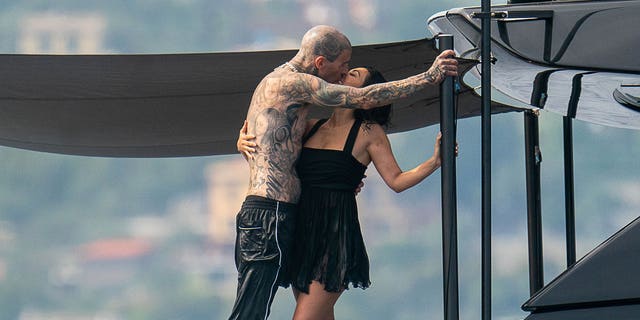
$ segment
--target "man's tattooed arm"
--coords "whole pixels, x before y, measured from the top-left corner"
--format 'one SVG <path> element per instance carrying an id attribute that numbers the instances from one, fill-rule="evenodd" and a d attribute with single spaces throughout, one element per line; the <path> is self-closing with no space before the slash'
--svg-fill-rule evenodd
<path id="1" fill-rule="evenodd" d="M 457 61 L 442 53 L 436 60 L 430 69 L 423 73 L 401 80 L 376 84 L 363 88 L 356 88 L 330 84 L 316 77 L 300 73 L 286 88 L 291 92 L 290 96 L 303 97 L 304 102 L 316 105 L 328 107 L 359 108 L 367 109 L 388 104 L 402 98 L 406 98 L 430 85 L 438 84 L 447 76 L 455 76 L 457 72 Z"/>
<path id="2" fill-rule="evenodd" d="M 444 77 L 444 73 L 438 66 L 425 72 L 405 79 L 383 83 L 376 84 L 363 88 L 357 88 L 330 84 L 318 78 L 305 75 L 300 75 L 299 83 L 294 83 L 290 86 L 288 86 L 288 90 L 296 90 L 296 88 L 305 88 L 308 94 L 302 96 L 307 96 L 308 103 L 320 106 L 330 107 L 359 108 L 367 109 L 388 104 L 401 98 L 405 98 L 430 85 L 438 84 Z"/>
<path id="3" fill-rule="evenodd" d="M 393 102 L 399 99 L 408 97 L 430 85 L 434 85 L 438 84 L 444 79 L 445 73 L 439 66 L 435 66 L 426 72 L 401 80 L 384 83 L 375 84 L 364 88 L 358 88 L 349 92 L 345 98 L 345 106 L 349 108 L 362 108 L 366 109 L 385 105 Z"/>

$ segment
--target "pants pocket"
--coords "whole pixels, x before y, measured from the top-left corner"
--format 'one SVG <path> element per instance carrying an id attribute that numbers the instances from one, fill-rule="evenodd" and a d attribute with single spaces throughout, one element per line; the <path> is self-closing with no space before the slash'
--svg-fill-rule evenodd
<path id="1" fill-rule="evenodd" d="M 264 252 L 266 237 L 264 230 L 261 226 L 238 226 L 239 244 L 240 252 L 242 259 L 246 261 L 261 260 Z"/>

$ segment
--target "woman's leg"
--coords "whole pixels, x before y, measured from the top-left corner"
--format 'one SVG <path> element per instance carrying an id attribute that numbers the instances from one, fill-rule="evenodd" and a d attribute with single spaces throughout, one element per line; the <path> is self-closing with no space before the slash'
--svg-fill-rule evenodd
<path id="1" fill-rule="evenodd" d="M 324 285 L 321 283 L 313 280 L 309 287 L 309 294 L 300 291 L 297 296 L 297 303 L 293 318 L 295 320 L 334 320 L 334 306 L 342 292 L 328 292 L 324 290 Z"/>
<path id="2" fill-rule="evenodd" d="M 298 299 L 298 298 L 301 292 L 301 291 L 297 289 L 296 289 L 293 285 L 291 286 L 294 297 L 294 299 L 296 300 L 296 304 Z"/>

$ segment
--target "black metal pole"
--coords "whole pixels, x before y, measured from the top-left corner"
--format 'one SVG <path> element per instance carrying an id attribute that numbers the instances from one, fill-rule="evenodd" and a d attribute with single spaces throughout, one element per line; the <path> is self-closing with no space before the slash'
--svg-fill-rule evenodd
<path id="1" fill-rule="evenodd" d="M 481 78 L 481 138 L 482 142 L 481 149 L 482 174 L 481 172 L 482 186 L 482 210 L 481 214 L 482 218 L 481 226 L 482 230 L 481 240 L 482 254 L 482 320 L 490 320 L 492 312 L 491 303 L 492 282 L 491 271 L 491 178 L 491 62 L 491 4 L 490 0 L 482 0 L 481 4 L 482 18 L 481 26 L 482 34 L 481 57 L 482 64 L 481 69 L 482 73 Z"/>
<path id="2" fill-rule="evenodd" d="M 544 283 L 543 276 L 542 235 L 541 210 L 540 181 L 540 165 L 542 158 L 539 146 L 539 134 L 538 117 L 532 110 L 526 110 L 524 114 L 525 148 L 525 156 L 527 195 L 528 238 L 529 258 L 529 270 L 530 294 L 532 295 L 543 287 Z"/>
<path id="3" fill-rule="evenodd" d="M 457 232 L 456 182 L 455 163 L 455 128 L 454 81 L 453 77 L 447 76 L 440 86 L 440 129 L 442 133 L 441 148 L 441 155 L 442 159 L 441 174 L 442 216 L 443 258 L 443 276 L 444 320 L 455 320 L 459 319 L 458 282 Z M 438 35 L 439 47 L 441 51 L 453 49 L 453 35 Z"/>
<path id="4" fill-rule="evenodd" d="M 585 72 L 574 75 L 572 82 L 572 89 L 567 111 L 567 115 L 563 117 L 564 155 L 564 173 L 565 195 L 565 212 L 566 244 L 567 268 L 571 267 L 576 261 L 575 217 L 574 173 L 573 148 L 573 132 L 572 119 L 575 118 L 581 94 L 582 86 L 582 80 L 583 76 L 594 72 Z"/>
<path id="5" fill-rule="evenodd" d="M 576 261 L 575 218 L 574 172 L 573 151 L 572 118 L 566 116 L 563 117 L 564 145 L 564 173 L 565 195 L 565 213 L 566 235 L 566 244 L 567 268 L 571 267 Z"/>

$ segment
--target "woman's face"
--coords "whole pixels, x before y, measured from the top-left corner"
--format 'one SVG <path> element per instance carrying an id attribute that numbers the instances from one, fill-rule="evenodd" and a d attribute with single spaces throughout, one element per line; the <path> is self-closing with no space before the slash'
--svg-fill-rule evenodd
<path id="1" fill-rule="evenodd" d="M 362 68 L 354 68 L 348 71 L 348 72 L 346 76 L 343 81 L 343 85 L 355 87 L 362 87 L 365 81 L 369 75 L 368 69 L 360 67 Z"/>

